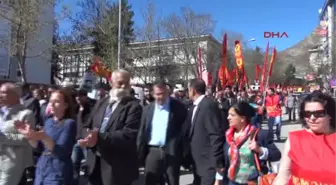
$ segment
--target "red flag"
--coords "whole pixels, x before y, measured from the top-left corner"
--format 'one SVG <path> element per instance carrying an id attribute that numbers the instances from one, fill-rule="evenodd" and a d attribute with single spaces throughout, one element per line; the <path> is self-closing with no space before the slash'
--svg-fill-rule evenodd
<path id="1" fill-rule="evenodd" d="M 101 77 L 103 77 L 109 80 L 110 80 L 112 72 L 111 74 L 111 72 L 108 68 L 107 66 L 106 66 L 101 62 L 99 57 L 98 56 L 94 56 L 93 61 L 93 62 L 90 67 L 92 72 Z"/>
<path id="2" fill-rule="evenodd" d="M 258 81 L 259 79 L 259 75 L 261 74 L 262 70 L 260 66 L 260 65 L 257 64 L 255 67 L 255 80 Z"/>
<path id="3" fill-rule="evenodd" d="M 241 90 L 246 89 L 244 88 L 248 89 L 248 79 L 246 73 L 244 73 L 242 78 L 240 79 L 239 88 Z"/>
<path id="4" fill-rule="evenodd" d="M 264 88 L 266 76 L 266 72 L 268 60 L 269 47 L 269 43 L 268 41 L 265 53 L 264 63 L 263 67 L 263 71 L 262 73 L 260 87 L 260 91 L 264 91 Z"/>
<path id="5" fill-rule="evenodd" d="M 238 85 L 241 87 L 244 82 L 243 83 L 244 79 L 245 72 L 244 67 L 244 61 L 243 57 L 242 48 L 240 41 L 236 40 L 235 43 L 235 54 L 237 69 L 238 75 L 237 77 Z"/>
<path id="6" fill-rule="evenodd" d="M 221 83 L 221 85 L 223 88 L 226 84 L 227 85 L 229 78 L 230 75 L 229 74 L 227 66 L 227 34 L 225 33 L 223 38 L 222 49 L 222 63 L 219 70 L 218 75 L 219 79 Z"/>
<path id="7" fill-rule="evenodd" d="M 198 74 L 200 79 L 202 79 L 203 65 L 202 60 L 202 56 L 201 49 L 199 46 L 198 51 L 198 55 L 199 69 L 199 73 Z"/>
<path id="8" fill-rule="evenodd" d="M 236 40 L 235 43 L 235 54 L 236 62 L 239 72 L 243 73 L 244 71 L 244 62 L 243 58 L 242 49 L 240 41 Z"/>
<path id="9" fill-rule="evenodd" d="M 228 82 L 228 77 L 227 60 L 227 34 L 225 33 L 223 38 L 222 49 L 222 63 L 220 67 L 220 69 L 218 74 L 219 80 L 220 78 L 221 86 L 224 87 Z"/>
<path id="10" fill-rule="evenodd" d="M 237 68 L 234 68 L 233 70 L 228 73 L 229 74 L 227 80 L 227 85 L 232 85 L 237 82 L 239 81 L 237 81 L 238 79 L 238 72 Z"/>
<path id="11" fill-rule="evenodd" d="M 276 47 L 273 48 L 272 56 L 270 62 L 269 71 L 268 76 L 270 77 L 272 73 L 273 66 L 275 61 L 276 53 Z"/>
<path id="12" fill-rule="evenodd" d="M 211 88 L 212 85 L 212 73 L 210 72 L 208 72 L 208 83 Z"/>

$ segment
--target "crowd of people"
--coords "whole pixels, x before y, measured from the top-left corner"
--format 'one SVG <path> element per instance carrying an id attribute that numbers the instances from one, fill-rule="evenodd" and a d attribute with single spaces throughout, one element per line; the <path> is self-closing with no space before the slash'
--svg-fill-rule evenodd
<path id="1" fill-rule="evenodd" d="M 330 162 L 336 160 L 335 107 L 335 100 L 321 92 L 313 92 L 300 100 L 290 91 L 284 92 L 269 88 L 264 99 L 262 93 L 239 91 L 229 86 L 213 94 L 207 92 L 206 83 L 200 79 L 189 79 L 187 90 L 175 90 L 167 83 L 160 81 L 144 88 L 144 100 L 138 100 L 130 84 L 131 74 L 123 69 L 112 73 L 111 89 L 107 91 L 101 90 L 97 100 L 90 99 L 84 89 L 62 88 L 54 86 L 33 88 L 26 84 L 2 83 L 0 89 L 0 185 L 24 185 L 30 180 L 36 185 L 78 185 L 84 158 L 89 185 L 130 185 L 139 178 L 139 167 L 144 167 L 144 185 L 155 185 L 160 184 L 179 185 L 181 171 L 181 167 L 193 173 L 195 185 L 208 185 L 221 184 L 238 185 L 257 184 L 263 174 L 271 172 L 269 163 L 281 160 L 279 172 L 273 184 L 277 185 L 318 184 L 336 184 L 336 165 Z M 272 141 L 281 139 L 282 106 L 285 106 L 290 121 L 296 121 L 297 115 L 303 126 L 302 130 L 291 132 L 287 140 L 283 155 Z M 268 130 L 263 130 L 261 126 L 263 120 L 267 120 Z M 260 163 L 260 169 L 256 167 Z"/>

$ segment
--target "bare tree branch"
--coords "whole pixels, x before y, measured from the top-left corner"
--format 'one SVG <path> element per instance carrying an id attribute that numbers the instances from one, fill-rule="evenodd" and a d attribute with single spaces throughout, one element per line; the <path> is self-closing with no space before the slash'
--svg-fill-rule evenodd
<path id="1" fill-rule="evenodd" d="M 187 69 L 181 69 L 186 72 L 185 74 L 185 80 L 188 80 L 189 76 L 197 76 L 198 70 L 197 62 L 198 58 L 198 48 L 205 47 L 201 45 L 205 38 L 201 36 L 210 35 L 214 32 L 215 22 L 210 15 L 206 14 L 196 14 L 192 9 L 186 8 L 181 8 L 182 16 L 179 16 L 175 14 L 170 15 L 165 19 L 163 24 L 167 33 L 169 37 L 177 39 L 177 42 L 182 43 L 178 47 L 179 52 L 176 59 L 180 60 L 177 62 Z M 202 54 L 202 60 L 205 65 L 204 65 L 207 69 L 212 67 L 209 62 L 205 60 L 204 56 L 208 56 L 209 50 L 205 49 L 205 53 Z M 215 63 L 217 61 L 210 61 Z"/>
<path id="2" fill-rule="evenodd" d="M 142 42 L 137 42 L 133 44 L 129 48 L 132 54 L 133 61 L 131 66 L 132 72 L 145 84 L 157 79 L 164 79 L 168 81 L 175 81 L 177 76 L 175 73 L 176 69 L 172 66 L 176 66 L 173 60 L 173 57 L 170 57 L 165 54 L 169 47 L 161 43 L 162 36 L 163 32 L 162 22 L 160 16 L 157 16 L 156 8 L 153 2 L 149 0 L 145 9 L 146 10 L 142 10 L 142 17 L 145 23 L 143 27 L 137 29 L 137 34 L 138 32 L 137 38 Z"/>

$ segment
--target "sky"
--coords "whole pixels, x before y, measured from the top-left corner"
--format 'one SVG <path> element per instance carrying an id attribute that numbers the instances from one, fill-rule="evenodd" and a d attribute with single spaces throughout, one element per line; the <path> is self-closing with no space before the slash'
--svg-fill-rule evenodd
<path id="1" fill-rule="evenodd" d="M 216 29 L 213 34 L 215 38 L 219 38 L 223 31 L 234 32 L 242 34 L 246 40 L 254 38 L 255 42 L 249 42 L 249 46 L 252 47 L 258 46 L 264 48 L 269 40 L 271 46 L 276 46 L 280 51 L 293 46 L 305 38 L 310 35 L 319 22 L 319 15 L 318 11 L 324 4 L 326 0 L 282 0 L 278 1 L 270 0 L 187 0 L 151 0 L 156 5 L 157 13 L 164 17 L 174 13 L 179 13 L 182 7 L 188 7 L 192 9 L 197 13 L 211 14 L 216 23 Z M 134 19 L 135 24 L 140 27 L 144 22 L 141 15 L 147 4 L 148 0 L 128 0 L 135 14 Z M 264 32 L 286 32 L 288 38 L 284 37 L 280 38 L 264 38 Z M 71 0 L 64 4 L 75 11 L 75 0 Z M 63 21 L 60 25 L 61 29 L 68 29 L 70 23 Z M 61 8 L 57 7 L 56 12 Z"/>

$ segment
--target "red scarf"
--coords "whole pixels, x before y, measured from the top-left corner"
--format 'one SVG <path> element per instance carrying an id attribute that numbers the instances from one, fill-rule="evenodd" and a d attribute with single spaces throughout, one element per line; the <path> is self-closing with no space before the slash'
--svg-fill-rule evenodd
<path id="1" fill-rule="evenodd" d="M 239 150 L 238 146 L 243 143 L 244 141 L 245 143 L 247 136 L 248 138 L 255 128 L 255 127 L 248 123 L 244 129 L 244 133 L 235 140 L 234 138 L 235 128 L 233 127 L 231 127 L 227 130 L 226 135 L 226 140 L 230 147 L 229 151 L 230 161 L 230 165 L 228 171 L 228 175 L 229 179 L 234 180 L 235 176 L 235 170 L 238 162 L 239 156 Z"/>

